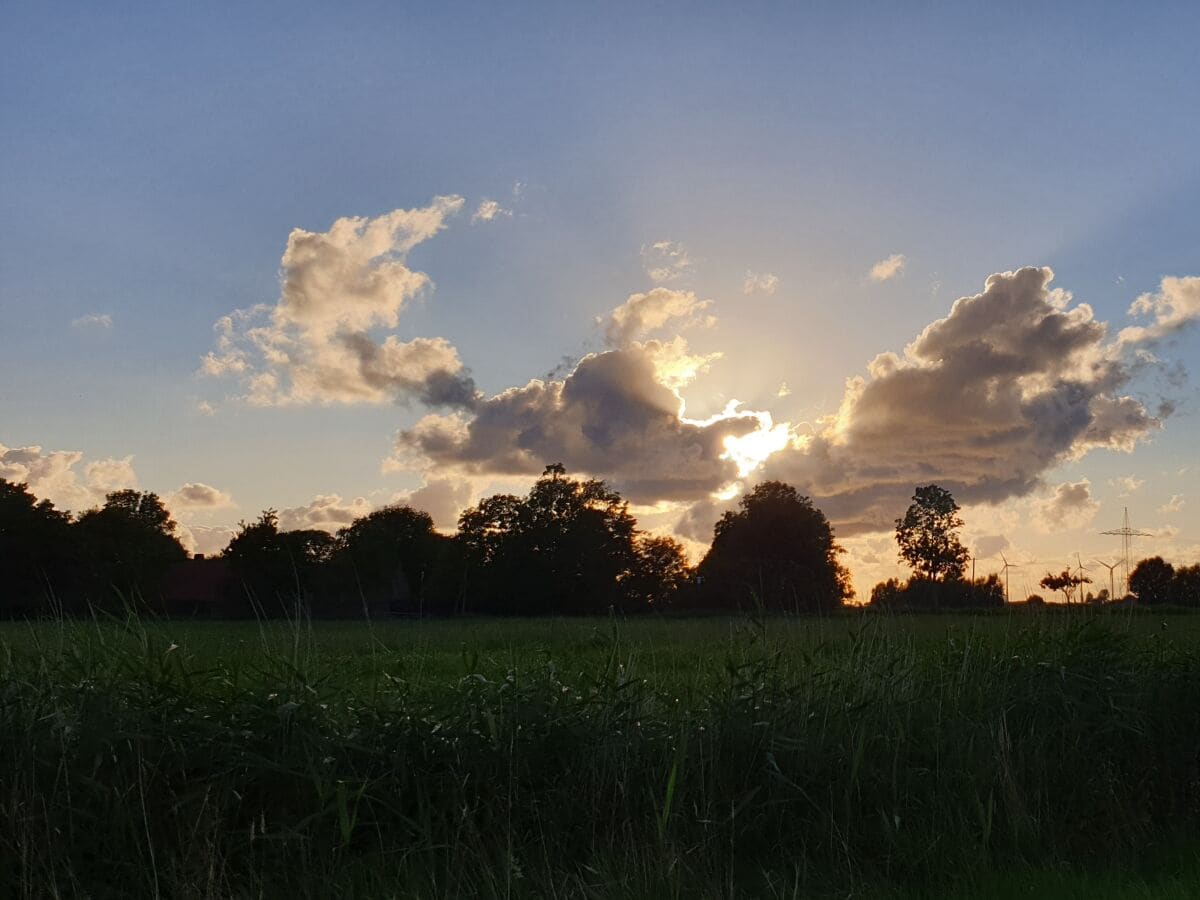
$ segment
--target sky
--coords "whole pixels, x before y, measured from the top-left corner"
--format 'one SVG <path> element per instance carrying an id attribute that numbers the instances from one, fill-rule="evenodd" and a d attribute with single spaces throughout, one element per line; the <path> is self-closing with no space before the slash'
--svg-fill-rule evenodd
<path id="1" fill-rule="evenodd" d="M 647 529 L 678 536 L 696 558 L 709 544 L 713 522 L 759 480 L 780 477 L 814 500 L 832 521 L 861 600 L 878 579 L 902 574 L 891 529 L 919 484 L 940 483 L 960 500 L 978 575 L 1008 569 L 1013 598 L 1078 558 L 1100 588 L 1119 555 L 1123 512 L 1140 531 L 1133 555 L 1200 561 L 1200 402 L 1194 370 L 1200 359 L 1200 13 L 1193 4 L 710 4 L 292 4 L 6 4 L 0 12 L 0 474 L 75 512 L 102 503 L 105 491 L 132 485 L 165 497 L 191 550 L 218 552 L 239 522 L 275 507 L 285 526 L 336 528 L 385 503 L 412 502 L 451 530 L 460 509 L 493 492 L 523 492 L 549 462 L 613 484 Z"/>

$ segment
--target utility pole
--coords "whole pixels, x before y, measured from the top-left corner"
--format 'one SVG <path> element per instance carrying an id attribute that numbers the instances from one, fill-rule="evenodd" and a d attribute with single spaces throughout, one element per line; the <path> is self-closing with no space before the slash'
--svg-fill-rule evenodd
<path id="1" fill-rule="evenodd" d="M 1102 535 L 1120 536 L 1122 540 L 1122 554 L 1125 571 L 1125 593 L 1128 594 L 1129 590 L 1130 562 L 1132 538 L 1140 536 L 1153 536 L 1149 533 L 1132 529 L 1129 523 L 1128 507 L 1124 507 L 1124 513 L 1123 524 L 1121 528 L 1101 532 Z"/>

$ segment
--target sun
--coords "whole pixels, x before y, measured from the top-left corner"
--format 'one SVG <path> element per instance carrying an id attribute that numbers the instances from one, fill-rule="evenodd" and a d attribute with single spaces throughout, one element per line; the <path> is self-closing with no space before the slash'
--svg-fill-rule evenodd
<path id="1" fill-rule="evenodd" d="M 774 424 L 770 412 L 763 411 L 752 413 L 759 423 L 759 428 L 742 436 L 729 435 L 724 440 L 725 452 L 721 458 L 733 461 L 737 465 L 739 477 L 744 477 L 756 469 L 773 454 L 785 448 L 791 440 L 790 428 L 786 423 Z"/>

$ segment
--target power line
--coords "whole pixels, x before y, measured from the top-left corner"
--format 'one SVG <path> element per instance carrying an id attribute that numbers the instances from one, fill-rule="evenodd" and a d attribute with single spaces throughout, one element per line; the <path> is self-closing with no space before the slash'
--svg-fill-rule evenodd
<path id="1" fill-rule="evenodd" d="M 1128 510 L 1125 506 L 1123 524 L 1121 528 L 1101 532 L 1102 535 L 1120 536 L 1122 540 L 1122 553 L 1125 570 L 1125 593 L 1129 594 L 1130 560 L 1131 556 L 1132 538 L 1140 536 L 1154 536 L 1150 533 L 1136 530 L 1130 527 Z"/>

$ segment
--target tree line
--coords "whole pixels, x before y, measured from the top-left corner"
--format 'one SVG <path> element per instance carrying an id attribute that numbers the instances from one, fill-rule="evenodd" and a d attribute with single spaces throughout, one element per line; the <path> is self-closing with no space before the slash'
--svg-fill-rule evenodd
<path id="1" fill-rule="evenodd" d="M 694 568 L 675 539 L 642 531 L 622 496 L 600 480 L 570 478 L 562 465 L 552 464 L 525 495 L 497 494 L 462 512 L 454 535 L 438 533 L 428 512 L 395 504 L 367 514 L 335 533 L 312 529 L 282 530 L 274 509 L 243 523 L 218 558 L 190 559 L 177 535 L 177 526 L 157 494 L 132 490 L 109 492 L 103 505 L 74 516 L 33 495 L 25 485 L 0 479 L 0 616 L 16 617 L 146 608 L 174 614 L 238 616 L 294 614 L 298 609 L 312 615 L 512 615 L 634 613 L 670 609 L 829 612 L 853 596 L 848 570 L 839 562 L 843 551 L 825 514 L 792 486 L 775 480 L 758 484 L 716 522 L 709 551 Z M 893 609 L 952 609 L 1002 606 L 1005 590 L 995 574 L 975 581 L 964 576 L 969 556 L 958 535 L 963 523 L 952 495 L 935 484 L 916 488 L 911 507 L 895 522 L 899 557 L 914 570 L 909 580 L 888 579 L 871 590 L 870 605 Z M 1131 591 L 1143 602 L 1200 605 L 1200 565 L 1176 569 L 1157 558 L 1143 561 L 1130 578 Z"/>
<path id="2" fill-rule="evenodd" d="M 0 480 L 0 616 L 20 616 L 122 609 L 130 605 L 173 612 L 235 616 L 291 614 L 298 605 L 311 614 L 337 616 L 382 613 L 418 615 L 490 614 L 509 615 L 631 613 L 670 608 L 722 609 L 748 607 L 809 613 L 834 609 L 852 595 L 848 573 L 837 559 L 842 551 L 824 514 L 791 486 L 777 482 L 761 483 L 716 523 L 712 546 L 698 566 L 692 568 L 679 541 L 641 530 L 626 501 L 602 481 L 570 478 L 561 464 L 550 465 L 525 496 L 494 494 L 461 514 L 455 535 L 438 533 L 429 514 L 406 505 L 384 506 L 332 534 L 319 530 L 281 530 L 277 513 L 268 508 L 255 521 L 243 522 L 218 558 L 190 560 L 177 535 L 177 526 L 157 494 L 132 490 L 110 492 L 102 506 L 74 516 L 33 495 L 25 485 Z"/>

